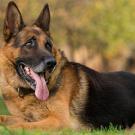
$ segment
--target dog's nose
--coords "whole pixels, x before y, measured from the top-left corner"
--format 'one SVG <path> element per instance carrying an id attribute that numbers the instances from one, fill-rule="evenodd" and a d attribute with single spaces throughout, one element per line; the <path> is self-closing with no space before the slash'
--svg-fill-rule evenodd
<path id="1" fill-rule="evenodd" d="M 45 63 L 47 68 L 49 69 L 53 69 L 55 67 L 56 63 L 55 59 L 53 57 L 49 57 L 45 59 Z"/>

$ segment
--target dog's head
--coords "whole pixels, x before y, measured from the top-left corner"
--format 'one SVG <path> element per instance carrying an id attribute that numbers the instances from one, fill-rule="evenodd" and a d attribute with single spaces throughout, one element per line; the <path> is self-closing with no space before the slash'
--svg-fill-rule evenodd
<path id="1" fill-rule="evenodd" d="M 24 22 L 21 14 L 18 8 L 14 2 L 9 2 L 4 23 L 4 30 L 3 32 L 6 43 L 5 48 L 6 46 L 7 52 L 6 50 L 8 59 L 14 64 L 14 65 L 18 74 L 22 80 L 25 80 L 28 84 L 35 92 L 36 96 L 40 99 L 47 99 L 48 95 L 48 91 L 47 86 L 46 84 L 50 75 L 53 71 L 56 65 L 56 61 L 53 54 L 53 45 L 52 40 L 50 36 L 49 30 L 50 20 L 50 13 L 48 4 L 45 5 L 39 16 L 35 22 L 30 26 L 26 26 Z"/>

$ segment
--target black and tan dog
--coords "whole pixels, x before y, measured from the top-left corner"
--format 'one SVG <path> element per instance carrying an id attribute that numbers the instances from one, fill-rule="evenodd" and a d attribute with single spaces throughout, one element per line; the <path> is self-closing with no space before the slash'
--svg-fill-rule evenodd
<path id="1" fill-rule="evenodd" d="M 67 128 L 77 129 L 86 128 L 86 129 L 102 127 L 108 127 L 111 122 L 114 126 L 131 127 L 135 121 L 135 75 L 125 72 L 103 73 L 97 72 L 78 63 L 70 62 L 64 57 L 63 53 L 56 49 L 53 44 L 49 32 L 50 14 L 48 5 L 45 5 L 38 18 L 33 25 L 27 27 L 24 23 L 20 12 L 14 2 L 10 2 L 8 5 L 4 26 L 4 35 L 6 43 L 5 46 L 0 49 L 0 84 L 6 104 L 12 116 L 0 116 L 0 122 L 6 124 L 11 127 L 36 128 L 52 129 Z"/>

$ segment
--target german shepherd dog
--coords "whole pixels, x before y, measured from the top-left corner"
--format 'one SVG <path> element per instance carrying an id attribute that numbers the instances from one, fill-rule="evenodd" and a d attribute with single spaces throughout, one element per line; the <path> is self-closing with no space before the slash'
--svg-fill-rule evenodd
<path id="1" fill-rule="evenodd" d="M 14 128 L 31 128 L 54 129 L 68 128 L 75 129 L 87 129 L 104 127 L 108 127 L 111 123 L 115 126 L 121 126 L 122 128 L 131 127 L 135 121 L 135 75 L 127 72 L 100 73 L 83 65 L 73 62 L 69 62 L 62 52 L 55 47 L 51 38 L 49 30 L 50 20 L 50 15 L 49 6 L 46 4 L 35 22 L 30 26 L 26 26 L 19 10 L 14 2 L 9 2 L 4 23 L 4 36 L 6 44 L 0 49 L 0 84 L 4 100 L 11 114 L 8 116 L 0 115 L 0 123 L 6 124 L 8 126 Z"/>

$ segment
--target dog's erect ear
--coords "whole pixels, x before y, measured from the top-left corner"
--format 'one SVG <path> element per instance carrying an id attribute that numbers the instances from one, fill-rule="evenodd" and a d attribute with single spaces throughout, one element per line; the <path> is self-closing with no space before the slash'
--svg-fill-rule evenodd
<path id="1" fill-rule="evenodd" d="M 39 16 L 34 24 L 39 27 L 44 31 L 49 32 L 50 18 L 50 12 L 48 4 L 45 4 L 45 5 Z"/>
<path id="2" fill-rule="evenodd" d="M 3 34 L 6 42 L 7 42 L 14 36 L 25 26 L 20 12 L 19 9 L 18 9 L 16 4 L 12 1 L 10 2 L 9 3 L 7 9 L 7 10 L 4 22 Z"/>

